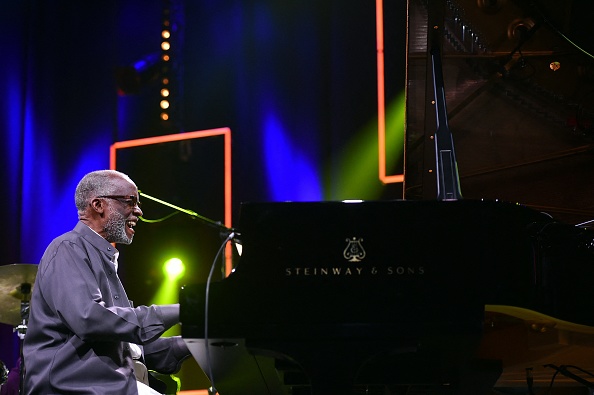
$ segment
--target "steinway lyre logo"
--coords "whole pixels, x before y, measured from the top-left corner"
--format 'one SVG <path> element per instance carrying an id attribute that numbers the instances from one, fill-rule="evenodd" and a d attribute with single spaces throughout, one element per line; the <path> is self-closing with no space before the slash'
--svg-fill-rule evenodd
<path id="1" fill-rule="evenodd" d="M 350 262 L 358 262 L 362 261 L 365 257 L 366 253 L 362 245 L 363 238 L 352 237 L 346 239 L 347 244 L 343 252 L 343 257 Z"/>

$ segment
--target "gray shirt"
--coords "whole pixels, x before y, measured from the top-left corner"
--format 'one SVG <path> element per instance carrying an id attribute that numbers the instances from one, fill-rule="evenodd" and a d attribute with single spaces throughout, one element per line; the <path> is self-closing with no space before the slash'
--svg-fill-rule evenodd
<path id="1" fill-rule="evenodd" d="M 129 343 L 134 343 L 143 346 L 144 361 L 148 368 L 166 374 L 179 371 L 180 363 L 190 354 L 181 337 L 159 338 L 165 331 L 179 321 L 179 304 L 143 306 L 133 308 L 118 277 L 113 263 L 117 250 L 107 241 L 80 221 L 73 230 L 53 240 L 46 250 L 40 262 L 32 294 L 30 315 L 24 343 L 25 379 L 25 393 L 30 395 L 69 394 L 134 395 L 138 393 Z"/>

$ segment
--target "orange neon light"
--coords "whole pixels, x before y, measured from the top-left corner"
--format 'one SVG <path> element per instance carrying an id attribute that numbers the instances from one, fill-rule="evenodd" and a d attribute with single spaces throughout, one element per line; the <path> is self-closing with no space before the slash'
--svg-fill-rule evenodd
<path id="1" fill-rule="evenodd" d="M 383 0 L 376 0 L 376 31 L 377 53 L 377 74 L 378 110 L 378 160 L 379 178 L 384 184 L 404 182 L 404 174 L 390 175 L 386 175 L 386 147 L 385 138 L 386 132 L 385 117 L 385 80 L 384 57 L 384 49 Z"/>
<path id="2" fill-rule="evenodd" d="M 129 148 L 176 141 L 217 136 L 224 136 L 224 225 L 230 228 L 232 227 L 232 193 L 231 189 L 232 185 L 231 180 L 231 130 L 228 128 L 218 128 L 206 130 L 181 133 L 117 142 L 110 146 L 110 169 L 116 169 L 116 155 L 117 149 Z M 226 251 L 226 266 L 225 268 L 227 275 L 231 273 L 232 267 L 232 252 L 231 245 L 228 245 Z"/>

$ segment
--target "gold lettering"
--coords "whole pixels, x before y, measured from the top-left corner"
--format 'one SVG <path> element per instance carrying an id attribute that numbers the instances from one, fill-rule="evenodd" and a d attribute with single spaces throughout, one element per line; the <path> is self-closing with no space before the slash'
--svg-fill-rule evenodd
<path id="1" fill-rule="evenodd" d="M 285 268 L 285 276 L 289 277 L 302 276 L 326 276 L 330 275 L 337 276 L 344 276 L 361 275 L 368 270 L 370 274 L 377 275 L 382 273 L 380 269 L 384 270 L 385 275 L 394 275 L 401 276 L 408 275 L 412 276 L 425 274 L 425 268 L 421 266 L 417 267 L 413 266 L 389 266 L 384 269 L 374 266 L 368 269 L 363 266 L 359 266 L 355 267 L 297 267 Z"/>

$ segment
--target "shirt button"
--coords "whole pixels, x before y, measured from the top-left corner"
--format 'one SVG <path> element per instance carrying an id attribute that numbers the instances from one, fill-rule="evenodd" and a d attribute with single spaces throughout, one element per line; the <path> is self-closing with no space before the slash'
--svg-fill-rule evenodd
<path id="1" fill-rule="evenodd" d="M 114 299 L 118 300 L 116 299 L 119 299 L 119 297 L 120 296 L 116 295 L 115 294 Z"/>

